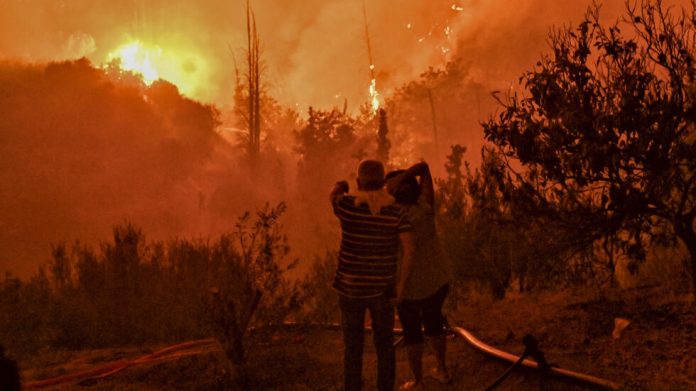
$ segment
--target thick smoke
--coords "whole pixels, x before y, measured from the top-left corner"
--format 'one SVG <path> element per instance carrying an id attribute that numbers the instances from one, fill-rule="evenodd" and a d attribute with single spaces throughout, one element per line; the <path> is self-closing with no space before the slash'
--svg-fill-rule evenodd
<path id="1" fill-rule="evenodd" d="M 209 234 L 232 228 L 235 215 L 264 203 L 303 197 L 292 192 L 297 156 L 267 155 L 263 185 L 253 181 L 238 160 L 239 150 L 216 132 L 216 109 L 184 98 L 169 83 L 156 83 L 150 89 L 123 81 L 113 83 L 83 61 L 44 66 L 37 63 L 86 57 L 96 66 L 105 61 L 108 53 L 127 41 L 138 39 L 184 53 L 182 63 L 203 81 L 191 97 L 224 108 L 232 103 L 235 59 L 241 66 L 245 39 L 244 2 L 161 0 L 106 1 L 0 0 L 0 60 L 5 60 L 0 69 L 0 271 L 10 269 L 25 276 L 49 255 L 49 243 L 79 239 L 92 242 L 107 237 L 113 225 L 128 219 L 153 236 Z M 444 136 L 436 152 L 402 148 L 400 165 L 425 157 L 439 163 L 451 143 L 466 144 L 474 157 L 483 140 L 478 122 L 496 110 L 489 91 L 515 88 L 516 79 L 547 50 L 546 38 L 550 28 L 579 21 L 590 2 L 530 0 L 364 1 L 378 86 L 387 97 L 403 84 L 416 78 L 429 67 L 440 67 L 457 56 L 466 67 L 466 81 L 461 84 L 464 105 L 438 117 L 454 130 Z M 370 74 L 361 0 L 294 0 L 288 1 L 252 0 L 263 45 L 264 68 L 270 95 L 304 113 L 307 106 L 323 107 L 342 106 L 345 98 L 352 112 L 366 100 Z M 406 117 L 390 134 L 396 144 L 428 143 L 428 130 L 418 129 L 424 140 L 415 140 Z M 623 0 L 605 1 L 604 19 L 614 20 L 626 9 Z M 295 235 L 317 236 L 294 229 Z M 435 92 L 435 100 L 445 98 Z"/>
<path id="2" fill-rule="evenodd" d="M 128 220 L 156 239 L 180 235 L 195 236 L 232 229 L 236 215 L 243 209 L 253 208 L 258 202 L 256 193 L 265 200 L 275 201 L 264 189 L 250 186 L 248 173 L 240 169 L 232 147 L 216 131 L 218 114 L 214 108 L 182 97 L 174 86 L 166 82 L 157 82 L 147 88 L 138 80 L 126 75 L 108 75 L 83 60 L 39 66 L 0 63 L 0 210 L 0 268 L 26 275 L 50 254 L 49 244 L 79 239 L 90 244 L 109 236 L 110 227 Z"/>
<path id="3" fill-rule="evenodd" d="M 230 104 L 235 62 L 228 48 L 241 49 L 245 46 L 244 1 L 136 0 L 117 2 L 30 0 L 4 0 L 0 17 L 0 57 L 37 61 L 77 58 L 85 55 L 97 66 L 105 61 L 108 53 L 129 40 L 137 39 L 191 55 L 187 66 L 204 81 L 191 97 L 220 104 Z M 565 2 L 538 0 L 527 0 L 511 3 L 506 0 L 428 0 L 401 2 L 386 0 L 364 0 L 379 90 L 384 93 L 415 77 L 430 66 L 440 66 L 457 54 L 473 62 L 480 78 L 493 79 L 504 84 L 527 66 L 544 50 L 546 33 L 552 24 L 561 25 L 578 19 L 589 3 L 585 0 Z M 250 2 L 255 11 L 264 51 L 267 79 L 273 93 L 285 104 L 299 104 L 303 110 L 309 105 L 324 107 L 341 106 L 345 98 L 353 110 L 366 100 L 370 74 L 364 23 L 362 0 L 294 0 L 288 1 L 256 0 Z M 607 16 L 624 9 L 623 0 L 608 0 L 605 6 Z M 243 62 L 243 52 L 235 49 L 236 61 Z"/>

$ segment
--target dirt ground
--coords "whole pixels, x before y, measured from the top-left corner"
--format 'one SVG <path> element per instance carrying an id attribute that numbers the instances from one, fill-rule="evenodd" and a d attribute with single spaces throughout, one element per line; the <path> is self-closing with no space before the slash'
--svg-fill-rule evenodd
<path id="1" fill-rule="evenodd" d="M 467 328 L 485 342 L 505 350 L 519 354 L 522 350 L 520 340 L 525 333 L 537 337 L 548 361 L 561 367 L 601 377 L 624 385 L 624 390 L 696 390 L 696 308 L 693 295 L 676 296 L 660 290 L 574 294 L 558 293 L 512 297 L 497 303 L 482 297 L 470 306 L 464 305 L 454 314 L 456 322 Z M 616 317 L 631 321 L 618 338 L 612 338 Z"/>
<path id="2" fill-rule="evenodd" d="M 471 296 L 455 310 L 448 311 L 449 323 L 464 327 L 485 342 L 515 354 L 523 352 L 522 335 L 531 334 L 539 339 L 540 347 L 550 363 L 569 369 L 604 378 L 622 384 L 624 390 L 696 390 L 696 313 L 693 296 L 645 295 L 587 299 L 589 295 L 553 294 L 514 296 L 501 301 L 493 301 L 484 296 Z M 291 329 L 269 330 L 253 335 L 249 355 L 249 390 L 339 390 L 342 376 L 342 344 L 340 331 L 309 327 L 296 327 Z M 201 353 L 172 360 L 131 367 L 105 379 L 55 386 L 44 390 L 220 390 L 233 389 L 225 382 L 224 356 L 212 345 Z M 459 337 L 450 337 L 448 357 L 453 376 L 453 384 L 441 385 L 429 378 L 426 382 L 427 390 L 485 390 L 510 364 L 493 360 L 473 349 Z M 159 346 L 75 352 L 47 352 L 29 362 L 22 363 L 24 379 L 47 378 L 122 359 L 131 359 L 153 352 Z M 496 389 L 503 390 L 590 390 L 595 388 L 554 378 L 544 381 L 533 370 L 517 370 Z M 364 362 L 365 390 L 375 390 L 375 357 L 370 338 L 367 334 Z M 404 349 L 397 349 L 397 385 L 407 380 L 409 374 Z M 611 337 L 616 317 L 626 318 L 631 322 L 618 339 Z M 435 363 L 432 355 L 427 355 L 424 362 L 426 370 Z"/>

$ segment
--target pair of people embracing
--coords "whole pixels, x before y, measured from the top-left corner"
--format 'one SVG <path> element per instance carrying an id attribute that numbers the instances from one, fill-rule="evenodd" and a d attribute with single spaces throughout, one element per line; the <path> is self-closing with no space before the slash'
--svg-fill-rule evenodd
<path id="1" fill-rule="evenodd" d="M 423 387 L 422 358 L 426 339 L 435 354 L 437 365 L 431 372 L 431 376 L 442 383 L 451 381 L 446 366 L 446 342 L 442 305 L 448 293 L 452 272 L 438 241 L 435 225 L 434 192 L 432 179 L 427 163 L 421 162 L 405 170 L 394 171 L 386 175 L 382 163 L 375 160 L 365 160 L 359 164 L 357 178 L 358 190 L 350 193 L 347 181 L 335 184 L 330 197 L 334 212 L 341 224 L 342 237 L 334 286 L 338 291 L 344 341 L 344 379 L 346 391 L 360 390 L 362 385 L 362 364 L 365 312 L 370 312 L 374 344 L 377 356 L 377 389 L 381 391 L 393 391 L 395 383 L 395 353 L 393 344 L 394 310 L 395 304 L 403 327 L 406 348 L 413 379 L 403 384 L 400 389 L 417 390 Z"/>

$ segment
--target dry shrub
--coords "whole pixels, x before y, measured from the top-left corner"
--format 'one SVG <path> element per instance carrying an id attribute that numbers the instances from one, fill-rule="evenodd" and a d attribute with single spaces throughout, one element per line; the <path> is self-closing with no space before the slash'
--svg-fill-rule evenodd
<path id="1" fill-rule="evenodd" d="M 335 252 L 328 252 L 322 257 L 316 257 L 311 269 L 304 279 L 301 284 L 304 305 L 301 320 L 304 322 L 324 324 L 339 322 L 340 318 L 338 302 L 338 294 L 332 286 L 337 265 L 338 254 Z"/>
<path id="2" fill-rule="evenodd" d="M 112 240 L 103 242 L 98 250 L 76 243 L 69 248 L 64 244 L 55 244 L 51 260 L 26 282 L 7 274 L 0 282 L 0 343 L 5 344 L 11 353 L 28 356 L 43 348 L 60 348 L 73 349 L 109 347 L 148 343 L 166 343 L 209 336 L 214 329 L 210 309 L 210 289 L 216 286 L 224 297 L 235 300 L 250 287 L 263 293 L 263 299 L 259 304 L 256 323 L 262 324 L 281 321 L 299 306 L 297 288 L 285 278 L 284 272 L 295 263 L 283 266 L 288 247 L 279 220 L 285 208 L 282 204 L 274 208 L 265 207 L 253 218 L 248 214 L 240 219 L 234 232 L 212 239 L 172 239 L 168 241 L 147 241 L 142 231 L 128 223 L 114 227 Z"/>

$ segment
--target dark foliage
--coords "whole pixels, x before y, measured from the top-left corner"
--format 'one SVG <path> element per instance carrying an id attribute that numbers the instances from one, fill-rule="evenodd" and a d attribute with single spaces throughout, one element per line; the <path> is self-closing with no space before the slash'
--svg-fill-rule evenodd
<path id="1" fill-rule="evenodd" d="M 629 4 L 625 21 L 607 27 L 599 23 L 599 6 L 591 7 L 578 27 L 558 30 L 550 36 L 552 54 L 541 59 L 535 69 L 521 77 L 526 93 L 501 99 L 502 113 L 484 124 L 485 137 L 497 146 L 504 156 L 519 161 L 523 168 L 519 174 L 509 168 L 505 197 L 518 211 L 536 216 L 540 222 L 574 233 L 574 239 L 566 244 L 579 250 L 589 248 L 597 239 L 614 245 L 633 260 L 634 269 L 645 256 L 647 243 L 675 244 L 678 237 L 691 254 L 692 276 L 696 284 L 696 234 L 693 227 L 696 213 L 696 147 L 694 135 L 696 112 L 694 107 L 695 3 L 678 13 L 658 1 L 641 3 L 636 8 Z"/>
<path id="2" fill-rule="evenodd" d="M 385 107 L 389 117 L 390 125 L 391 159 L 397 165 L 409 165 L 414 157 L 423 157 L 435 163 L 447 153 L 448 146 L 464 139 L 474 144 L 476 149 L 480 145 L 481 131 L 477 125 L 477 116 L 481 111 L 481 100 L 478 92 L 483 90 L 483 86 L 471 80 L 468 63 L 457 57 L 441 68 L 431 68 L 421 74 L 419 78 L 401 86 L 387 100 Z M 464 124 L 474 124 L 468 127 Z M 469 144 L 470 149 L 474 146 Z"/>
<path id="3" fill-rule="evenodd" d="M 387 123 L 387 112 L 383 109 L 379 109 L 378 114 L 378 122 L 379 124 L 377 132 L 377 149 L 376 153 L 377 159 L 381 161 L 387 166 L 389 162 L 389 153 L 391 144 L 388 138 L 389 131 Z"/>
<path id="4" fill-rule="evenodd" d="M 369 137 L 361 136 L 358 132 L 364 125 L 360 118 L 354 118 L 336 109 L 325 111 L 310 108 L 306 124 L 295 132 L 296 142 L 296 151 L 299 155 L 297 170 L 297 187 L 301 198 L 298 209 L 302 214 L 298 223 L 304 225 L 308 242 L 316 238 L 322 238 L 311 251 L 311 255 L 329 248 L 326 241 L 336 241 L 336 232 L 325 229 L 334 225 L 335 221 L 327 201 L 330 186 L 338 180 L 353 180 L 345 177 L 355 172 L 358 162 L 366 156 L 364 147 L 370 143 L 374 143 L 374 136 Z"/>
<path id="5" fill-rule="evenodd" d="M 546 224 L 535 215 L 507 201 L 508 190 L 511 185 L 505 174 L 507 167 L 504 157 L 494 150 L 483 148 L 481 156 L 481 165 L 473 171 L 464 159 L 465 148 L 454 145 L 445 165 L 447 173 L 447 178 L 437 180 L 438 220 L 442 242 L 456 268 L 458 281 L 475 281 L 488 286 L 494 298 L 502 298 L 515 282 L 518 290 L 543 289 L 590 281 L 605 271 L 606 265 L 598 262 L 592 249 L 577 250 L 573 245 L 576 233 L 553 224 Z"/>
<path id="6" fill-rule="evenodd" d="M 312 268 L 302 282 L 301 287 L 301 295 L 304 306 L 302 318 L 308 322 L 322 324 L 335 323 L 340 321 L 340 316 L 338 304 L 338 294 L 332 286 L 337 265 L 337 252 L 328 252 L 322 257 L 315 257 Z"/>
<path id="7" fill-rule="evenodd" d="M 299 168 L 298 172 L 301 179 L 308 178 L 303 187 L 311 186 L 310 182 L 320 178 L 329 178 L 327 174 L 336 172 L 336 165 L 342 168 L 339 172 L 352 172 L 357 165 L 356 158 L 350 156 L 357 152 L 356 145 L 358 138 L 355 130 L 361 125 L 357 120 L 335 109 L 328 111 L 315 110 L 310 107 L 306 125 L 296 132 L 297 151 L 300 155 Z"/>
<path id="8" fill-rule="evenodd" d="M 284 210 L 282 203 L 276 208 L 262 208 L 253 219 L 248 213 L 241 217 L 233 231 L 214 240 L 192 239 L 175 239 L 165 242 L 147 241 L 142 231 L 127 223 L 114 227 L 112 241 L 102 243 L 99 252 L 76 242 L 69 251 L 64 244 L 54 245 L 52 260 L 27 282 L 8 275 L 0 283 L 0 340 L 5 341 L 9 350 L 18 354 L 30 354 L 42 348 L 65 348 L 69 349 L 106 347 L 158 342 L 172 342 L 215 335 L 223 308 L 215 306 L 215 298 L 221 298 L 225 303 L 234 302 L 239 312 L 246 308 L 244 303 L 250 292 L 262 292 L 262 297 L 249 324 L 268 324 L 282 321 L 288 314 L 299 307 L 297 288 L 284 277 L 284 272 L 295 264 L 285 262 L 288 246 L 278 221 Z"/>
<path id="9" fill-rule="evenodd" d="M 92 242 L 109 232 L 110 225 L 127 215 L 149 222 L 148 230 L 155 234 L 185 232 L 198 212 L 195 202 L 197 191 L 191 184 L 205 175 L 207 164 L 214 160 L 215 151 L 224 148 L 224 142 L 216 131 L 219 116 L 216 109 L 181 96 L 174 85 L 160 80 L 147 87 L 139 78 L 112 66 L 99 70 L 83 59 L 74 61 L 35 65 L 0 62 L 0 184 L 0 212 L 3 222 L 14 228 L 0 230 L 1 262 L 17 271 L 24 263 L 23 275 L 35 269 L 37 259 L 44 257 L 49 243 L 60 241 L 68 233 Z"/>

